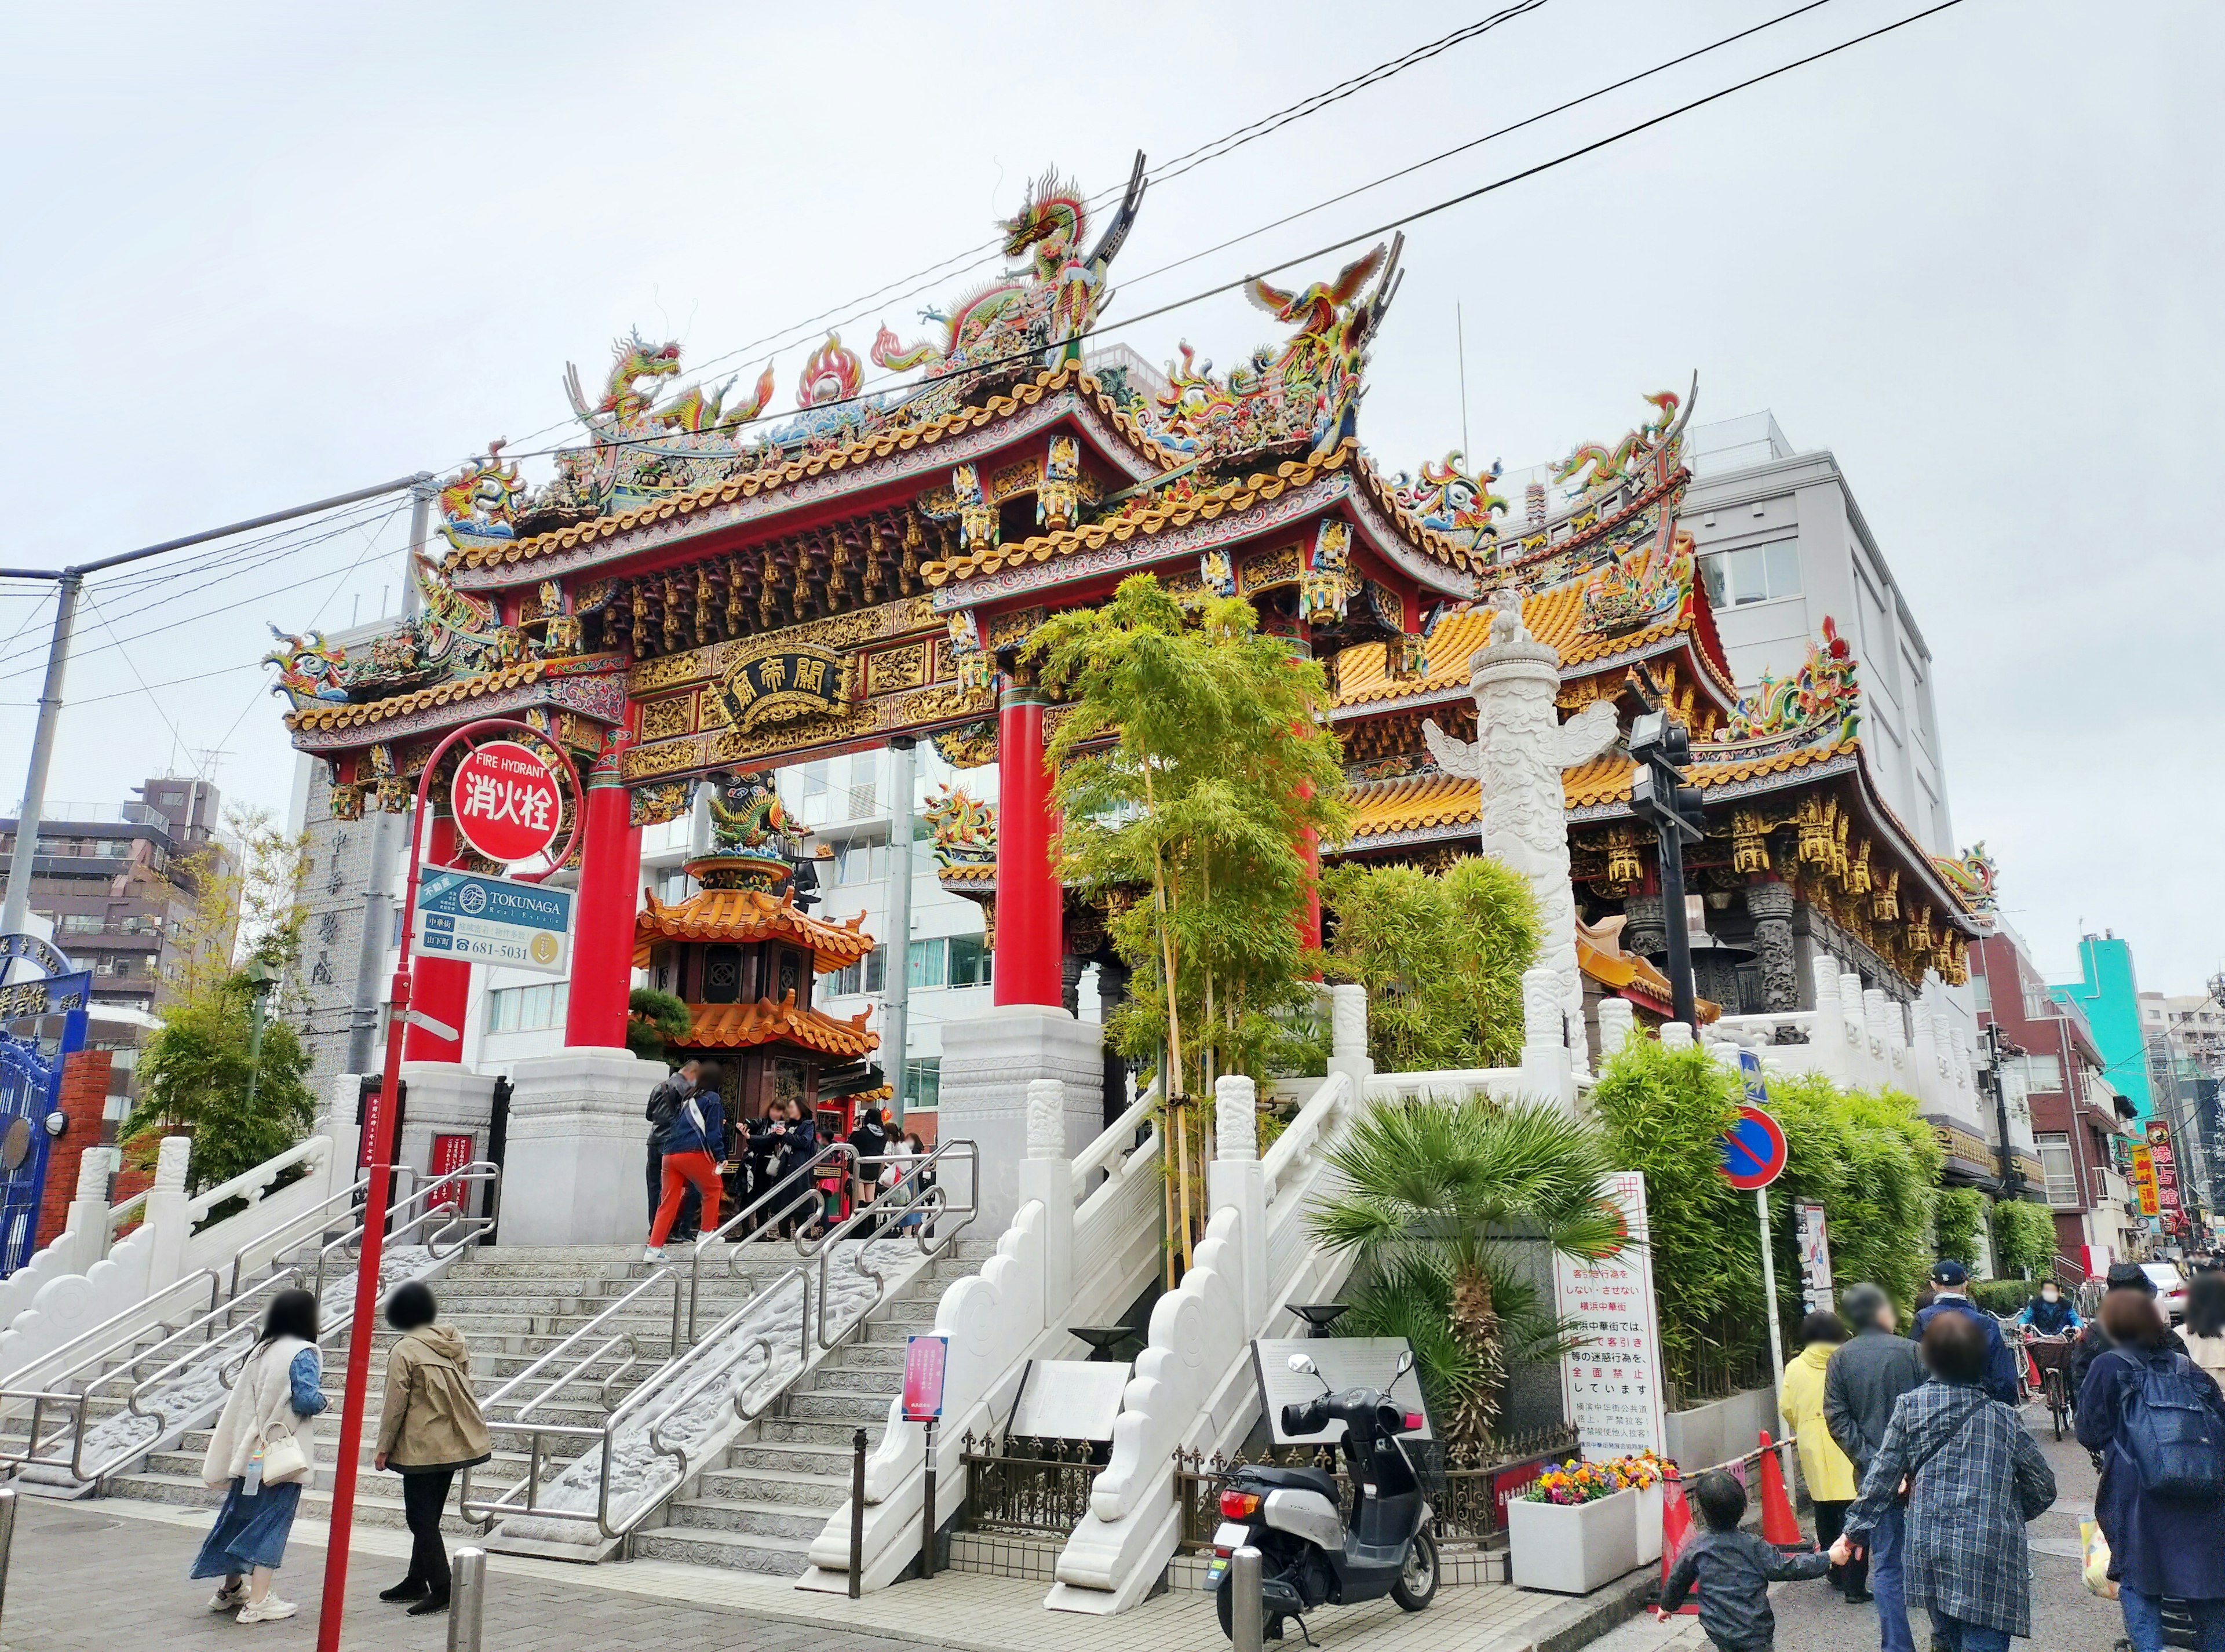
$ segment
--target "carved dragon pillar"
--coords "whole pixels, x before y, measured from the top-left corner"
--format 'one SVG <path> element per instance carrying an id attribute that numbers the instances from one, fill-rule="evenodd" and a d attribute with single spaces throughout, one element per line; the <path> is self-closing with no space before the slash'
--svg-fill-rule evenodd
<path id="1" fill-rule="evenodd" d="M 1429 720 L 1423 726 L 1429 749 L 1446 772 L 1480 782 L 1481 849 L 1528 879 L 1536 897 L 1543 933 L 1537 966 L 1553 971 L 1563 1020 L 1562 1041 L 1582 1065 L 1582 994 L 1578 969 L 1563 771 L 1601 754 L 1618 736 L 1612 702 L 1597 701 L 1563 725 L 1555 704 L 1560 683 L 1558 651 L 1531 636 L 1521 618 L 1518 594 L 1508 589 L 1494 598 L 1490 643 L 1470 660 L 1479 738 L 1473 745 L 1448 736 Z"/>

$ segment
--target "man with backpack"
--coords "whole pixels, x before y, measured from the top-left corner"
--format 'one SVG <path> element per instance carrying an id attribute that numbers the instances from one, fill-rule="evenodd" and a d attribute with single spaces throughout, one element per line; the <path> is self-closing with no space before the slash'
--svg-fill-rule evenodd
<path id="1" fill-rule="evenodd" d="M 2169 1330 L 2152 1294 L 2120 1288 L 2105 1296 L 2101 1318 L 2112 1345 L 2091 1360 L 2076 1406 L 2077 1438 L 2102 1459 L 2095 1514 L 2110 1548 L 2109 1577 L 2116 1582 L 2132 1652 L 2163 1652 L 2162 1602 L 2166 1596 L 2186 1603 L 2203 1648 L 2225 1647 L 2225 1395 L 2209 1375 L 2165 1342 Z"/>
<path id="2" fill-rule="evenodd" d="M 687 1060 L 653 1089 L 643 1111 L 650 1128 L 647 1146 L 646 1174 L 648 1222 L 653 1225 L 662 1197 L 662 1161 L 670 1129 L 687 1099 L 694 1093 L 700 1074 L 700 1062 L 693 1059 Z M 686 1191 L 671 1237 L 689 1242 L 696 1237 L 700 1214 L 700 1195 L 692 1185 Z"/>

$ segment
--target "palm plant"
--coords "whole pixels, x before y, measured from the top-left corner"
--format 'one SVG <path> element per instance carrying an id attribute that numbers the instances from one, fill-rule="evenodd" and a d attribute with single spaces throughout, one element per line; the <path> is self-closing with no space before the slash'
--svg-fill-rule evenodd
<path id="1" fill-rule="evenodd" d="M 1415 1347 L 1418 1371 L 1457 1444 L 1489 1438 L 1500 1414 L 1510 1358 L 1555 1357 L 1567 1345 L 1566 1328 L 1540 1301 L 1516 1247 L 1542 1244 L 1553 1253 L 1596 1260 L 1615 1254 L 1626 1239 L 1619 1217 L 1598 1191 L 1613 1164 L 1598 1129 L 1553 1105 L 1475 1096 L 1382 1105 L 1364 1114 L 1328 1157 L 1345 1186 L 1309 1218 L 1315 1237 L 1334 1249 L 1355 1251 L 1366 1274 L 1338 1327 L 1340 1334 L 1406 1336 Z"/>

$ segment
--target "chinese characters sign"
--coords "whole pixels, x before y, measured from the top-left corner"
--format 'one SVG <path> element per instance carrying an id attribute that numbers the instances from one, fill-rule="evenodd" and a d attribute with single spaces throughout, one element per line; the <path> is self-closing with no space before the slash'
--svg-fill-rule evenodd
<path id="1" fill-rule="evenodd" d="M 2151 1149 L 2145 1144 L 2134 1144 L 2131 1149 L 2132 1175 L 2141 1214 L 2146 1217 L 2157 1216 L 2160 1210 L 2157 1174 Z"/>
<path id="2" fill-rule="evenodd" d="M 13 983 L 0 989 L 0 1022 L 86 1009 L 90 995 L 90 972 Z"/>
<path id="3" fill-rule="evenodd" d="M 466 754 L 458 763 L 452 789 L 452 811 L 458 829 L 473 849 L 488 859 L 504 866 L 535 858 L 550 849 L 559 828 L 563 799 L 557 777 L 530 749 L 514 741 L 492 742 Z"/>
<path id="4" fill-rule="evenodd" d="M 1658 1320 L 1650 1256 L 1645 1182 L 1641 1173 L 1621 1171 L 1601 1183 L 1602 1197 L 1619 1212 L 1630 1241 L 1617 1256 L 1595 1263 L 1563 1256 L 1555 1257 L 1556 1312 L 1573 1326 L 1575 1346 L 1561 1359 L 1564 1412 L 1577 1428 L 1585 1457 L 1602 1459 L 1647 1449 L 1666 1454 Z"/>
<path id="5" fill-rule="evenodd" d="M 744 658 L 732 668 L 719 687 L 719 699 L 737 730 L 747 730 L 758 725 L 785 722 L 838 709 L 846 699 L 847 668 L 842 656 L 823 649 L 793 647 Z"/>
<path id="6" fill-rule="evenodd" d="M 1829 1309 L 1832 1305 L 1833 1282 L 1824 1206 L 1803 1200 L 1794 1205 L 1797 1236 L 1803 1273 L 1803 1296 L 1807 1308 L 1812 1312 Z"/>
<path id="7" fill-rule="evenodd" d="M 2170 1125 L 2162 1119 L 2149 1119 L 2146 1127 L 2158 1203 L 2163 1211 L 2176 1211 L 2182 1208 Z"/>

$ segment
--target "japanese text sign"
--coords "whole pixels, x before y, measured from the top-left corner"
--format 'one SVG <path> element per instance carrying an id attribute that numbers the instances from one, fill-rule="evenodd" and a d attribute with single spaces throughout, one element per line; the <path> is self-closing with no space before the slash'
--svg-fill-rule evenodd
<path id="1" fill-rule="evenodd" d="M 1573 1327 L 1572 1345 L 1561 1359 L 1564 1414 L 1578 1430 L 1584 1456 L 1601 1459 L 1646 1450 L 1666 1453 L 1658 1309 L 1651 1268 L 1645 1180 L 1639 1172 L 1619 1172 L 1601 1182 L 1601 1196 L 1620 1218 L 1628 1241 L 1618 1254 L 1597 1262 L 1556 1254 L 1554 1263 L 1556 1313 Z"/>
<path id="2" fill-rule="evenodd" d="M 493 742 L 466 754 L 458 763 L 452 789 L 452 810 L 458 830 L 474 850 L 493 862 L 506 865 L 534 858 L 549 850 L 559 829 L 564 797 L 557 777 L 533 750 L 515 741 Z"/>
<path id="3" fill-rule="evenodd" d="M 908 1337 L 902 1395 L 904 1421 L 922 1422 L 940 1420 L 942 1412 L 944 1382 L 949 1338 L 932 1333 L 916 1333 Z"/>

